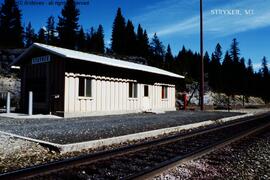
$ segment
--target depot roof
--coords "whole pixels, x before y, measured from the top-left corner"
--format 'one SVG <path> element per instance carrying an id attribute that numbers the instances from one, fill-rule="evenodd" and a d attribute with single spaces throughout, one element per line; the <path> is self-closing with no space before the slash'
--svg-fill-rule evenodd
<path id="1" fill-rule="evenodd" d="M 18 57 L 15 60 L 12 64 L 16 64 L 33 50 L 37 48 L 67 59 L 74 59 L 91 62 L 111 66 L 128 69 L 135 70 L 152 73 L 162 75 L 168 76 L 176 78 L 184 78 L 184 76 L 179 75 L 162 69 L 146 65 L 130 62 L 118 59 L 111 58 L 97 55 L 78 51 L 67 49 L 39 43 L 35 43 L 32 45 L 27 49 Z"/>

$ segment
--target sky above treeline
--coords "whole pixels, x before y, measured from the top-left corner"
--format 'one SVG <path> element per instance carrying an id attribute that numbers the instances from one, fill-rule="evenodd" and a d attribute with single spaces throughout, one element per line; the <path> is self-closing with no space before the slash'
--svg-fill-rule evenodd
<path id="1" fill-rule="evenodd" d="M 112 25 L 116 12 L 117 8 L 121 7 L 124 18 L 132 20 L 136 30 L 139 23 L 146 29 L 150 39 L 155 31 L 166 47 L 170 43 L 175 56 L 184 44 L 186 48 L 199 52 L 199 0 L 118 0 L 77 0 L 77 2 L 85 4 L 78 5 L 80 12 L 80 17 L 79 24 L 83 26 L 86 31 L 89 31 L 91 26 L 97 27 L 100 23 L 104 27 L 106 47 L 109 47 L 111 35 Z M 204 0 L 203 4 L 204 14 L 204 26 L 205 34 L 204 38 L 205 48 L 211 54 L 219 41 L 223 49 L 223 54 L 225 54 L 225 50 L 229 49 L 232 39 L 236 37 L 240 44 L 241 55 L 246 59 L 251 58 L 256 71 L 260 66 L 262 57 L 265 56 L 270 60 L 270 54 L 269 50 L 270 46 L 270 0 Z M 23 24 L 26 26 L 30 21 L 37 32 L 40 27 L 46 25 L 47 18 L 52 15 L 58 20 L 62 7 L 63 0 L 16 0 L 21 4 L 19 6 L 23 14 Z M 41 3 L 33 5 L 32 2 Z M 1 4 L 4 0 L 0 0 Z"/>

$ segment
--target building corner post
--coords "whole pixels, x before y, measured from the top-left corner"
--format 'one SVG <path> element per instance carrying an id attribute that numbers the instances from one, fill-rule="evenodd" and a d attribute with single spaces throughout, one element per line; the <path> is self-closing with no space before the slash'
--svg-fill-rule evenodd
<path id="1" fill-rule="evenodd" d="M 7 92 L 7 96 L 6 109 L 6 113 L 10 113 L 10 92 Z"/>
<path id="2" fill-rule="evenodd" d="M 29 97 L 28 110 L 28 115 L 32 115 L 33 113 L 33 92 L 31 91 L 29 91 Z"/>

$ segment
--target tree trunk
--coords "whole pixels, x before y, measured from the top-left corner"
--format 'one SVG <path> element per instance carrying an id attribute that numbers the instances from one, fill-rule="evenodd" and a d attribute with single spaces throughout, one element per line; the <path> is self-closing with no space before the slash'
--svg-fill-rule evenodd
<path id="1" fill-rule="evenodd" d="M 230 112 L 230 96 L 228 94 L 227 105 L 228 112 Z"/>
<path id="2" fill-rule="evenodd" d="M 244 108 L 245 106 L 245 96 L 243 94 L 242 104 Z"/>

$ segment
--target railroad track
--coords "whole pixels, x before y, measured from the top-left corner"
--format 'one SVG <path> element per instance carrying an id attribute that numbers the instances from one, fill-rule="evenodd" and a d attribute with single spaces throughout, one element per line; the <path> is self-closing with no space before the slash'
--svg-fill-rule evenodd
<path id="1" fill-rule="evenodd" d="M 126 177 L 126 179 L 151 179 L 156 177 L 161 174 L 165 171 L 176 167 L 180 164 L 185 162 L 199 158 L 225 146 L 239 141 L 251 135 L 255 135 L 255 134 L 263 132 L 267 129 L 268 130 L 270 130 L 270 123 L 257 127 L 256 127 L 250 130 L 243 132 L 240 133 L 230 138 L 225 139 L 205 147 L 197 150 L 197 151 L 192 152 L 183 156 L 178 156 L 169 160 L 163 162 L 158 165 L 148 169 L 142 171 L 136 174 Z"/>
<path id="2" fill-rule="evenodd" d="M 208 153 L 220 147 L 270 126 L 270 113 L 258 116 L 246 118 L 244 120 L 218 127 L 205 129 L 194 133 L 188 133 L 185 135 L 176 135 L 148 142 L 128 146 L 113 150 L 106 151 L 77 157 L 23 169 L 3 174 L 0 174 L 0 179 L 24 179 L 22 178 L 33 179 L 144 179 L 153 177 L 166 169 L 170 168 L 180 163 L 200 156 L 206 153 Z"/>

